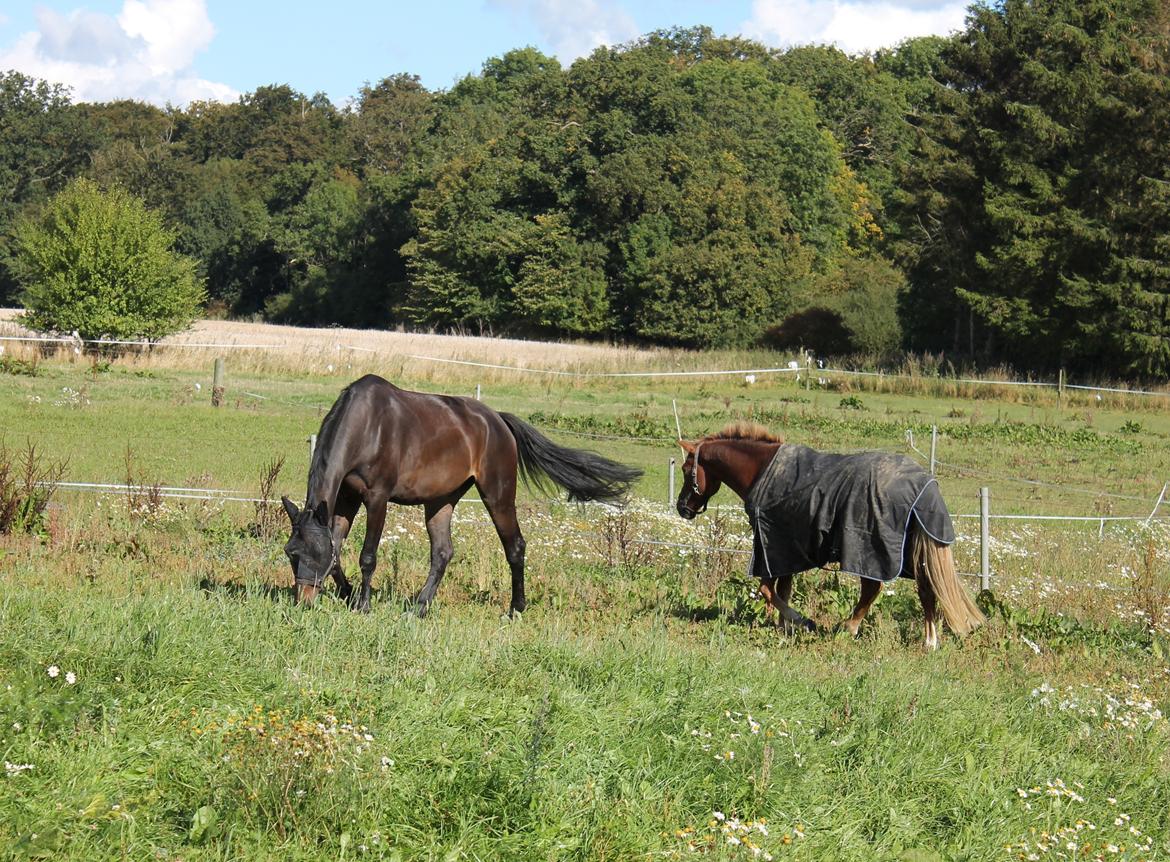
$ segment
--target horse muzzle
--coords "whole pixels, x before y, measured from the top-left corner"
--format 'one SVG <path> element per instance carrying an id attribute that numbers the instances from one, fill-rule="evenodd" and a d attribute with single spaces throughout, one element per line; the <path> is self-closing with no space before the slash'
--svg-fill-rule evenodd
<path id="1" fill-rule="evenodd" d="M 297 583 L 295 586 L 294 599 L 294 603 L 308 607 L 312 607 L 320 591 L 320 586 L 306 583 Z"/>

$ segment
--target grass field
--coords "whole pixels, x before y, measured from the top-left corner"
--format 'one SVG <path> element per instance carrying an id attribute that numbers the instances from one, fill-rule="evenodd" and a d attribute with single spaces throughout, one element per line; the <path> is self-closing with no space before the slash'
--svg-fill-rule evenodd
<path id="1" fill-rule="evenodd" d="M 989 625 L 931 655 L 920 649 L 920 610 L 909 583 L 887 590 L 859 639 L 784 635 L 764 624 L 761 604 L 743 581 L 745 521 L 735 498 L 689 525 L 665 507 L 675 400 L 687 435 L 698 435 L 738 418 L 756 418 L 797 441 L 823 448 L 907 450 L 906 428 L 925 451 L 932 423 L 940 426 L 940 485 L 954 513 L 975 513 L 977 488 L 990 485 L 995 513 L 1146 517 L 1170 475 L 1170 413 L 1160 399 L 1104 398 L 916 379 L 893 381 L 745 379 L 543 378 L 408 359 L 406 347 L 377 354 L 312 349 L 228 354 L 226 406 L 209 406 L 211 354 L 172 350 L 96 363 L 7 346 L 0 375 L 0 425 L 9 460 L 32 441 L 45 458 L 67 461 L 65 480 L 136 484 L 133 495 L 58 493 L 35 533 L 0 536 L 0 858 L 173 860 L 510 859 L 1170 859 L 1170 614 L 1170 531 L 1165 523 L 994 521 Z M 263 506 L 154 497 L 151 485 L 216 488 L 257 496 L 266 464 L 286 458 L 273 490 L 303 499 L 309 437 L 345 382 L 374 370 L 409 388 L 482 396 L 492 406 L 531 419 L 561 443 L 592 448 L 647 470 L 630 510 L 579 509 L 526 496 L 521 517 L 528 541 L 529 608 L 521 621 L 503 622 L 508 568 L 481 506 L 469 501 L 456 510 L 456 557 L 426 621 L 403 612 L 426 572 L 427 541 L 418 510 L 394 510 L 385 531 L 372 614 L 358 617 L 331 599 L 307 613 L 290 605 L 280 525 Z M 547 348 L 470 340 L 427 343 L 428 355 L 589 370 L 776 366 L 788 357 Z M 825 625 L 844 615 L 856 597 L 857 580 L 819 571 L 802 577 L 795 604 Z M 958 520 L 960 569 L 978 571 L 977 520 Z M 343 558 L 354 571 L 362 521 Z"/>

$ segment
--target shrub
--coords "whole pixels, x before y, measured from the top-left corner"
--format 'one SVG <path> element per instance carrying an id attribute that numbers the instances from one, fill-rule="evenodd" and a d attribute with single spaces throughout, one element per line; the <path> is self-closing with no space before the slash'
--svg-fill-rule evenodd
<path id="1" fill-rule="evenodd" d="M 33 533 L 40 531 L 43 527 L 45 510 L 66 468 L 66 462 L 50 462 L 45 460 L 32 443 L 28 444 L 23 453 L 12 452 L 0 441 L 0 535 L 22 532 Z"/>
<path id="2" fill-rule="evenodd" d="M 141 200 L 118 186 L 104 192 L 90 181 L 80 178 L 54 197 L 40 213 L 24 218 L 15 226 L 11 266 L 23 291 L 24 323 L 33 329 L 61 333 L 77 332 L 83 339 L 120 339 L 141 338 L 153 341 L 188 327 L 197 315 L 204 296 L 203 285 L 196 275 L 196 261 L 172 251 L 175 234 L 165 226 L 160 215 L 148 209 Z"/>

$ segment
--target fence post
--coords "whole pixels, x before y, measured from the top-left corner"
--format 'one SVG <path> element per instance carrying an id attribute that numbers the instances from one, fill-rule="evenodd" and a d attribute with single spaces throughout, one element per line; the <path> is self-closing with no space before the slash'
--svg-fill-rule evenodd
<path id="1" fill-rule="evenodd" d="M 980 487 L 980 494 L 981 565 L 980 570 L 980 580 L 981 590 L 990 590 L 990 512 L 989 487 Z"/>
<path id="2" fill-rule="evenodd" d="M 1066 379 L 1066 373 L 1064 368 L 1060 368 L 1058 376 L 1058 406 L 1063 407 L 1065 395 Z"/>
<path id="3" fill-rule="evenodd" d="M 811 391 L 811 375 L 812 361 L 811 354 L 807 353 L 805 355 L 805 372 L 806 391 Z"/>
<path id="4" fill-rule="evenodd" d="M 668 505 L 673 503 L 675 499 L 675 474 L 676 458 L 670 457 L 668 464 Z"/>
<path id="5" fill-rule="evenodd" d="M 1165 497 L 1168 488 L 1170 488 L 1170 483 L 1164 483 L 1161 491 L 1150 514 L 1144 522 L 1148 526 L 1155 516 Z"/>
<path id="6" fill-rule="evenodd" d="M 476 385 L 475 400 L 480 401 L 481 399 L 481 386 L 478 382 Z"/>
<path id="7" fill-rule="evenodd" d="M 932 425 L 932 430 L 930 452 L 930 474 L 933 476 L 936 472 L 936 457 L 938 433 L 937 425 Z"/>
<path id="8" fill-rule="evenodd" d="M 309 445 L 309 459 L 311 465 L 313 458 L 317 441 L 317 434 L 311 434 L 308 439 Z"/>
<path id="9" fill-rule="evenodd" d="M 224 392 L 224 361 L 222 357 L 214 359 L 213 382 L 211 397 L 211 402 L 213 407 L 218 407 L 222 404 Z"/>

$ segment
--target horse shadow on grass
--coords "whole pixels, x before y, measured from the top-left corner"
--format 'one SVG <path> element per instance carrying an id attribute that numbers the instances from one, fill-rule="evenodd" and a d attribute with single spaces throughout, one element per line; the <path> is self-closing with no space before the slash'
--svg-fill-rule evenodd
<path id="1" fill-rule="evenodd" d="M 848 617 L 857 596 L 856 579 L 841 577 L 834 573 L 822 579 L 800 581 L 792 602 L 817 622 L 817 629 L 810 632 L 794 625 L 781 622 L 774 614 L 769 614 L 762 597 L 753 589 L 754 585 L 747 577 L 733 576 L 720 584 L 713 596 L 700 598 L 692 594 L 676 595 L 666 612 L 676 619 L 701 625 L 716 624 L 758 631 L 771 631 L 802 642 L 854 637 L 841 627 L 842 621 Z M 902 644 L 912 645 L 921 640 L 923 620 L 922 612 L 911 584 L 907 583 L 893 593 L 883 595 L 855 637 L 859 640 L 871 639 L 879 628 L 893 628 Z"/>
<path id="2" fill-rule="evenodd" d="M 267 600 L 275 604 L 294 606 L 295 591 L 293 586 L 280 586 L 276 584 L 222 579 L 211 576 L 203 576 L 196 585 L 196 589 L 206 596 L 218 596 L 238 601 L 258 598 Z M 413 608 L 413 603 L 408 597 L 397 594 L 389 588 L 379 588 L 371 591 L 372 607 L 383 606 L 395 611 L 405 611 Z M 319 602 L 328 607 L 347 608 L 348 603 L 339 598 L 333 590 L 325 590 L 320 594 Z"/>

